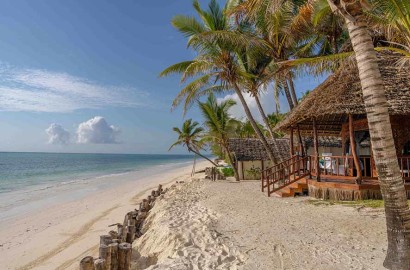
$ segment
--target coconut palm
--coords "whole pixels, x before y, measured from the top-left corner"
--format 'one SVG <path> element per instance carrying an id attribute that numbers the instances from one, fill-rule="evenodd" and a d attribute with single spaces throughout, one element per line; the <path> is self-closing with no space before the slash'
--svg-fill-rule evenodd
<path id="1" fill-rule="evenodd" d="M 219 166 L 208 158 L 200 153 L 200 151 L 204 144 L 202 137 L 204 129 L 202 127 L 198 127 L 199 123 L 195 121 L 193 123 L 192 119 L 188 119 L 183 123 L 182 128 L 174 127 L 173 130 L 178 134 L 178 138 L 176 142 L 175 142 L 170 146 L 169 151 L 175 146 L 180 145 L 187 147 L 188 151 L 192 152 L 201 157 L 211 162 L 215 166 Z"/>
<path id="2" fill-rule="evenodd" d="M 236 104 L 236 102 L 230 99 L 218 103 L 214 95 L 210 94 L 205 102 L 198 102 L 199 107 L 205 120 L 204 124 L 207 128 L 206 138 L 211 139 L 215 145 L 215 143 L 220 145 L 223 149 L 234 171 L 234 175 L 237 181 L 239 181 L 239 176 L 236 164 L 233 158 L 229 148 L 229 138 L 235 133 L 237 122 L 235 119 L 231 118 L 228 112 L 230 108 Z"/>
<path id="3" fill-rule="evenodd" d="M 388 240 L 388 248 L 384 266 L 389 269 L 410 269 L 410 211 L 407 202 L 406 192 L 397 160 L 397 155 L 391 128 L 386 128 L 391 126 L 386 97 L 383 82 L 378 65 L 377 58 L 368 26 L 365 10 L 370 8 L 369 3 L 364 0 L 360 1 L 354 0 L 328 0 L 329 6 L 345 20 L 351 41 L 355 54 L 360 77 L 367 116 L 371 141 L 371 145 L 379 178 L 381 190 L 385 204 L 386 217 Z M 410 9 L 402 10 L 409 15 Z M 392 4 L 399 1 L 391 0 Z M 401 8 L 405 8 L 404 4 Z"/>
<path id="4" fill-rule="evenodd" d="M 243 89 L 241 89 L 241 81 L 245 78 L 250 76 L 238 63 L 237 50 L 246 47 L 256 46 L 263 47 L 263 42 L 251 36 L 233 31 L 230 18 L 226 14 L 226 9 L 232 4 L 228 1 L 225 7 L 221 9 L 216 0 L 211 0 L 209 4 L 208 10 L 203 10 L 199 5 L 198 1 L 194 1 L 194 7 L 201 20 L 199 22 L 195 17 L 177 16 L 172 20 L 173 25 L 181 32 L 188 37 L 188 46 L 192 48 L 197 52 L 197 56 L 191 61 L 186 61 L 170 66 L 161 73 L 161 77 L 174 73 L 182 74 L 182 82 L 185 82 L 189 77 L 193 80 L 183 88 L 174 100 L 173 107 L 177 106 L 184 101 L 184 112 L 195 101 L 201 96 L 222 91 L 233 90 L 237 95 L 249 121 L 260 139 L 272 162 L 276 161 L 274 154 L 264 135 L 258 126 L 243 95 Z"/>

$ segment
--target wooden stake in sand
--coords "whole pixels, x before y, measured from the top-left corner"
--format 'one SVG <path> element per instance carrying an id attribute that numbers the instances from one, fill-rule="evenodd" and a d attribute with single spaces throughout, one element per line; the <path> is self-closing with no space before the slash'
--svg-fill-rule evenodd
<path id="1" fill-rule="evenodd" d="M 88 256 L 84 258 L 80 261 L 80 270 L 94 270 L 94 260 L 92 256 Z"/>
<path id="2" fill-rule="evenodd" d="M 113 243 L 109 245 L 109 246 L 111 250 L 111 270 L 118 270 L 118 248 L 119 244 L 117 243 Z"/>
<path id="3" fill-rule="evenodd" d="M 106 264 L 104 259 L 96 259 L 94 262 L 94 269 L 97 270 L 106 270 Z"/>
<path id="4" fill-rule="evenodd" d="M 119 270 L 130 270 L 131 268 L 131 256 L 132 248 L 131 244 L 127 243 L 120 243 L 118 247 L 118 260 Z"/>
<path id="5" fill-rule="evenodd" d="M 110 246 L 104 245 L 106 244 L 101 244 L 99 248 L 99 254 L 100 258 L 104 259 L 106 265 L 106 269 L 110 269 L 111 263 L 111 250 Z"/>
<path id="6" fill-rule="evenodd" d="M 110 235 L 101 235 L 100 238 L 100 245 L 107 245 L 107 246 L 112 243 L 112 236 Z"/>

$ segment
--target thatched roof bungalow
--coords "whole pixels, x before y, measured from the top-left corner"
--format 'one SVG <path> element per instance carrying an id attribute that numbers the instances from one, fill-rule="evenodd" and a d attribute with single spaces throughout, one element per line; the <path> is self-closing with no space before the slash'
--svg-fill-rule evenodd
<path id="1" fill-rule="evenodd" d="M 294 149 L 294 133 L 298 135 L 296 141 L 299 145 L 303 145 L 302 137 L 313 137 L 314 152 L 309 155 L 301 151 L 305 156 L 305 171 L 310 175 L 303 180 L 308 184 L 310 194 L 316 197 L 329 199 L 356 199 L 377 198 L 381 197 L 376 169 L 370 148 L 370 144 L 368 126 L 359 76 L 355 61 L 351 60 L 342 65 L 338 70 L 304 98 L 302 102 L 275 127 L 275 131 L 281 131 L 290 134 L 291 149 Z M 400 165 L 404 180 L 410 180 L 410 68 L 397 66 L 397 62 L 401 55 L 385 51 L 378 53 L 379 65 L 386 92 L 394 137 Z M 319 150 L 319 144 L 315 145 L 314 141 L 325 136 L 332 136 L 341 138 L 341 146 L 337 152 L 326 153 L 325 157 Z M 294 180 L 288 181 L 275 179 L 267 180 L 268 186 L 272 186 L 269 192 L 275 192 L 297 180 L 289 164 L 287 169 L 291 175 L 272 176 L 272 178 L 285 176 Z M 281 182 L 285 183 L 275 187 L 275 183 Z"/>
<path id="2" fill-rule="evenodd" d="M 260 140 L 256 138 L 229 138 L 229 149 L 233 154 L 238 167 L 239 177 L 242 180 L 251 180 L 260 179 L 260 171 L 273 165 L 270 160 L 268 155 Z M 290 158 L 289 139 L 277 139 L 274 141 L 269 139 L 268 142 L 274 150 L 275 157 L 280 160 L 284 160 Z"/>

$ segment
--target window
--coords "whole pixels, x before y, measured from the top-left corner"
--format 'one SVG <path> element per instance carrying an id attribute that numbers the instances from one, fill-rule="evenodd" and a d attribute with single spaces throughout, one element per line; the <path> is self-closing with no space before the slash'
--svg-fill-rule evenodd
<path id="1" fill-rule="evenodd" d="M 410 155 L 410 141 L 408 141 L 404 146 L 402 154 L 405 155 Z"/>

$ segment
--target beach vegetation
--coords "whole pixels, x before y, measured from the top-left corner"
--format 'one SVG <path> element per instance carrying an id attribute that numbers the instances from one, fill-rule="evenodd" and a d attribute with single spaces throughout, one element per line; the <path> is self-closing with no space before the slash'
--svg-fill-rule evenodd
<path id="1" fill-rule="evenodd" d="M 221 169 L 222 174 L 226 177 L 230 177 L 234 176 L 234 169 L 231 167 L 225 167 Z"/>
<path id="2" fill-rule="evenodd" d="M 191 120 L 193 119 L 188 119 L 183 123 L 182 128 L 174 127 L 173 129 L 178 135 L 177 141 L 172 144 L 169 149 L 170 150 L 177 145 L 181 145 L 187 148 L 188 151 L 194 153 L 199 156 L 209 161 L 215 166 L 217 166 L 217 164 L 207 157 L 200 152 L 203 148 L 205 144 L 203 138 L 203 134 L 204 128 L 197 126 L 200 124 L 197 122 Z"/>
<path id="3" fill-rule="evenodd" d="M 201 111 L 202 115 L 204 119 L 204 125 L 206 128 L 206 133 L 204 137 L 205 140 L 213 142 L 214 144 L 218 144 L 224 151 L 225 155 L 233 169 L 235 178 L 239 182 L 239 176 L 237 168 L 233 158 L 232 154 L 229 149 L 229 138 L 235 134 L 236 128 L 238 121 L 230 116 L 228 110 L 237 103 L 231 99 L 226 100 L 219 102 L 217 100 L 213 94 L 210 94 L 205 102 L 198 101 L 198 105 Z"/>

